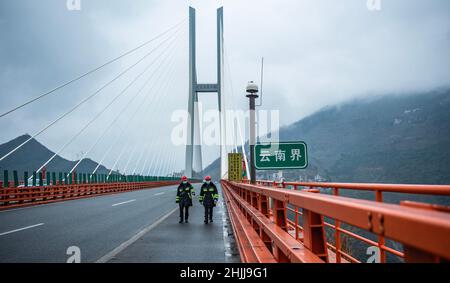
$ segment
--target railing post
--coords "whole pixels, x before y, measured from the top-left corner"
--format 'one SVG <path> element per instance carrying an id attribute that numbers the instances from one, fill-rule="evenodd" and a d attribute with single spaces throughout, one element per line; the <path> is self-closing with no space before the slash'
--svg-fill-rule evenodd
<path id="1" fill-rule="evenodd" d="M 251 204 L 251 197 L 250 193 L 252 193 L 248 190 L 245 190 L 244 192 L 245 196 L 244 199 L 247 203 Z M 249 223 L 252 223 L 252 219 L 249 213 L 247 213 L 247 212 L 242 206 L 242 211 L 246 216 Z"/>
<path id="2" fill-rule="evenodd" d="M 259 207 L 258 196 L 256 192 L 251 192 L 251 205 L 255 208 L 259 210 Z M 253 227 L 258 234 L 259 234 L 260 227 L 259 226 L 256 222 L 255 220 L 254 222 L 252 218 L 252 221 Z"/>
<path id="3" fill-rule="evenodd" d="M 287 232 L 288 230 L 287 225 L 286 206 L 285 202 L 278 200 L 274 200 L 274 216 L 275 224 L 280 227 Z"/>
<path id="4" fill-rule="evenodd" d="M 299 209 L 296 205 L 295 208 L 294 212 L 295 216 L 295 222 L 294 220 L 295 226 L 295 239 L 298 240 L 299 240 Z M 298 191 L 298 186 L 296 185 L 294 185 L 294 190 L 297 191 Z"/>
<path id="5" fill-rule="evenodd" d="M 24 174 L 24 187 L 28 187 L 28 171 L 25 171 Z"/>
<path id="6" fill-rule="evenodd" d="M 258 203 L 258 209 L 265 217 L 269 218 L 269 214 L 268 203 L 269 202 L 268 197 L 261 193 L 259 194 Z M 259 233 L 260 237 L 269 251 L 273 254 L 272 242 L 269 236 L 265 233 L 263 229 L 260 229 Z"/>
<path id="7" fill-rule="evenodd" d="M 14 170 L 13 173 L 14 182 L 14 186 L 15 188 L 19 187 L 19 181 L 18 174 L 17 170 Z"/>
<path id="8" fill-rule="evenodd" d="M 340 230 L 341 224 L 339 220 L 335 219 L 334 218 L 335 224 L 335 244 L 336 252 L 335 250 L 336 256 L 336 263 L 341 263 L 341 234 Z M 339 196 L 339 188 L 334 188 L 333 193 L 335 196 Z"/>
<path id="9" fill-rule="evenodd" d="M 57 183 L 56 176 L 56 172 L 52 172 L 52 184 L 54 187 Z"/>
<path id="10" fill-rule="evenodd" d="M 378 247 L 380 254 L 380 261 L 381 263 L 385 263 L 386 261 L 386 252 L 384 249 L 385 244 L 385 240 L 384 236 L 380 235 L 378 237 Z M 376 190 L 376 201 L 379 202 L 383 202 L 383 198 L 382 191 L 378 190 Z"/>
<path id="11" fill-rule="evenodd" d="M 280 200 L 274 200 L 274 218 L 275 224 L 287 232 L 288 232 L 287 222 L 286 207 L 286 203 Z M 286 262 L 290 262 L 289 258 L 277 247 L 276 246 L 273 252 L 273 253 L 278 263 Z"/>
<path id="12" fill-rule="evenodd" d="M 260 201 L 260 209 L 259 209 L 262 214 L 268 218 L 269 216 L 269 202 L 268 197 L 264 195 L 261 193 L 259 197 Z"/>
<path id="13" fill-rule="evenodd" d="M 319 257 L 326 262 L 328 262 L 328 251 L 326 243 L 326 239 L 324 225 L 324 221 L 322 215 L 319 214 L 307 209 L 303 209 L 303 228 L 304 238 L 303 242 L 306 248 L 310 250 Z M 318 190 L 308 190 L 312 193 L 318 193 Z"/>
<path id="14" fill-rule="evenodd" d="M 35 170 L 32 174 L 32 186 L 35 187 L 36 185 L 37 176 Z"/>
<path id="15" fill-rule="evenodd" d="M 4 176 L 3 186 L 6 190 L 1 193 L 7 193 L 5 192 L 9 187 L 9 181 L 8 170 L 4 170 L 4 174 L 3 178 Z M 3 206 L 8 206 L 9 202 L 6 200 L 10 197 L 8 196 L 6 196 L 4 197 Z"/>
<path id="16" fill-rule="evenodd" d="M 4 170 L 4 175 L 3 186 L 4 188 L 8 188 L 9 186 L 9 181 L 8 170 Z"/>
<path id="17" fill-rule="evenodd" d="M 39 186 L 43 186 L 44 185 L 43 180 L 43 173 L 41 172 L 38 173 L 39 175 L 38 174 L 39 178 Z"/>
<path id="18" fill-rule="evenodd" d="M 46 172 L 46 180 L 47 186 L 50 186 L 51 184 L 51 173 L 50 172 Z"/>

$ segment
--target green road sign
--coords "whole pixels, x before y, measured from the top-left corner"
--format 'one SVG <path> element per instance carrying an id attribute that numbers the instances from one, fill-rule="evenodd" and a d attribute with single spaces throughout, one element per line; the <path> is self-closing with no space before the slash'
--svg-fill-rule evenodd
<path id="1" fill-rule="evenodd" d="M 261 170 L 296 169 L 304 169 L 308 166 L 307 147 L 306 142 L 282 142 L 278 143 L 255 144 L 255 165 L 256 169 Z"/>

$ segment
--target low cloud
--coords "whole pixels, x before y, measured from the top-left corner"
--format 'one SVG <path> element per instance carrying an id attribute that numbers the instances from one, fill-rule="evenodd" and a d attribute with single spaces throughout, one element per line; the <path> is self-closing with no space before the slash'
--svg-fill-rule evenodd
<path id="1" fill-rule="evenodd" d="M 225 18 L 226 56 L 230 71 L 226 78 L 233 83 L 234 97 L 227 88 L 229 107 L 248 108 L 244 90 L 248 80 L 259 81 L 260 57 L 266 58 L 263 109 L 279 109 L 281 124 L 289 124 L 325 106 L 339 103 L 351 99 L 391 93 L 408 93 L 448 86 L 450 82 L 449 66 L 450 62 L 450 2 L 446 0 L 401 0 L 395 1 L 381 0 L 381 11 L 369 11 L 365 0 L 341 0 L 337 1 L 315 0 L 228 0 L 224 1 L 134 0 L 82 0 L 81 11 L 68 11 L 65 0 L 32 1 L 28 0 L 2 0 L 0 4 L 0 31 L 2 38 L 0 49 L 0 83 L 2 87 L 0 98 L 0 112 L 4 111 L 86 71 L 138 45 L 187 17 L 188 3 L 197 8 L 198 64 L 199 82 L 214 82 L 216 77 L 215 36 L 215 8 L 224 4 Z M 175 55 L 173 77 L 167 95 L 157 100 L 130 125 L 125 125 L 126 118 L 120 120 L 111 132 L 90 157 L 99 161 L 109 141 L 117 138 L 121 146 L 142 148 L 140 154 L 148 154 L 147 148 L 153 148 L 149 155 L 156 155 L 170 139 L 171 126 L 170 115 L 173 110 L 186 108 L 187 102 L 187 26 Z M 0 120 L 2 130 L 1 143 L 27 132 L 31 134 L 63 113 L 144 54 L 142 52 L 111 66 L 87 79 Z M 39 140 L 55 151 L 86 123 L 143 68 L 138 68 L 97 98 L 41 136 Z M 74 159 L 92 145 L 100 134 L 99 130 L 109 123 L 138 89 L 133 88 L 61 155 Z M 217 147 L 205 148 L 204 165 L 217 158 Z M 202 96 L 206 109 L 216 107 L 214 96 Z M 176 164 L 178 169 L 183 167 L 184 156 L 182 146 L 173 150 L 180 157 Z M 129 116 L 141 100 L 137 100 L 123 116 Z M 115 156 L 105 160 L 106 166 L 114 164 Z M 126 134 L 118 136 L 124 127 L 128 127 Z M 148 95 L 162 96 L 160 91 Z"/>

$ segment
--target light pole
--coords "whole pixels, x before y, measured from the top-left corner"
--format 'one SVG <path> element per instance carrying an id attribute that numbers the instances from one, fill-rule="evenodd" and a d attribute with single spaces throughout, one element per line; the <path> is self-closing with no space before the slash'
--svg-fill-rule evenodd
<path id="1" fill-rule="evenodd" d="M 255 119 L 255 100 L 259 97 L 257 93 L 258 93 L 258 86 L 251 80 L 248 84 L 246 89 L 247 95 L 246 95 L 249 99 L 249 106 L 250 114 L 249 112 L 250 119 L 249 124 L 250 138 L 249 142 L 250 152 L 250 178 L 251 184 L 256 184 L 256 170 L 254 162 L 255 159 L 254 152 L 256 140 Z"/>

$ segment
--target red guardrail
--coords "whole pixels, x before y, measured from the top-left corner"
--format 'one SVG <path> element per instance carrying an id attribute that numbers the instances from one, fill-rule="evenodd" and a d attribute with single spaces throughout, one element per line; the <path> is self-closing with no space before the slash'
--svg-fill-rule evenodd
<path id="1" fill-rule="evenodd" d="M 450 196 L 450 185 L 421 185 L 399 184 L 380 184 L 358 183 L 328 183 L 306 182 L 285 182 L 263 181 L 256 182 L 262 185 L 275 187 L 288 188 L 290 187 L 295 190 L 308 189 L 332 189 L 332 195 L 339 196 L 341 190 L 364 191 L 370 191 L 374 192 L 374 200 L 377 202 L 383 202 L 384 198 L 382 193 L 390 193 L 413 194 L 441 196 Z M 329 222 L 324 222 L 325 226 L 332 229 L 335 235 L 335 244 L 327 243 L 328 247 L 335 252 L 337 262 L 342 262 L 342 257 L 346 260 L 352 262 L 360 262 L 342 249 L 341 240 L 341 233 L 345 235 L 358 240 L 372 246 L 376 246 L 380 252 L 380 262 L 386 262 L 387 253 L 390 253 L 400 258 L 404 259 L 404 253 L 386 245 L 386 239 L 380 234 L 376 242 L 366 237 L 362 236 L 343 228 L 339 220 L 334 219 L 334 224 Z M 407 201 L 402 201 L 400 205 L 446 212 L 450 212 L 450 208 L 445 206 L 426 204 Z M 296 221 L 292 221 L 288 220 L 289 225 L 295 230 L 296 239 L 300 239 L 299 236 L 303 228 L 298 224 L 298 218 L 301 213 L 298 208 L 294 209 L 287 207 L 287 210 L 294 213 Z"/>
<path id="2" fill-rule="evenodd" d="M 0 189 L 0 210 L 40 204 L 78 199 L 91 197 L 132 191 L 158 187 L 178 184 L 180 181 L 152 181 L 154 182 L 114 183 L 80 184 L 65 185 L 45 186 L 9 188 Z"/>
<path id="3" fill-rule="evenodd" d="M 283 239 L 288 235 L 308 251 L 312 252 L 324 262 L 359 262 L 356 258 L 341 249 L 340 241 L 341 233 L 379 248 L 382 253 L 389 252 L 404 259 L 408 262 L 438 262 L 450 259 L 450 216 L 449 207 L 408 202 L 404 202 L 400 205 L 382 203 L 382 192 L 394 192 L 450 195 L 450 186 L 396 185 L 308 183 L 285 183 L 281 186 L 294 186 L 295 190 L 289 190 L 264 186 L 269 185 L 273 186 L 274 182 L 259 181 L 257 186 L 222 181 L 228 205 L 237 208 L 244 215 L 246 220 L 266 244 L 267 250 L 274 256 L 277 261 L 291 261 L 291 255 L 298 247 L 291 243 L 291 250 L 280 249 L 280 244 L 268 244 L 281 234 L 262 225 L 262 216 L 266 224 L 272 223 L 282 230 Z M 376 191 L 377 201 L 361 200 L 338 196 L 340 189 L 359 189 Z M 341 222 L 370 232 L 378 236 L 378 242 L 374 241 L 342 228 Z M 385 245 L 385 237 L 403 244 L 403 253 Z M 335 245 L 328 242 L 325 236 L 325 226 L 334 229 Z M 317 194 L 317 188 L 334 188 L 334 195 Z M 294 220 L 288 219 L 287 212 L 292 212 L 295 216 Z M 334 220 L 334 224 L 323 221 L 325 216 Z M 386 262 L 385 254 L 380 256 L 381 262 Z M 307 186 L 308 190 L 298 191 L 303 187 Z M 247 249 L 241 246 L 240 250 Z"/>

